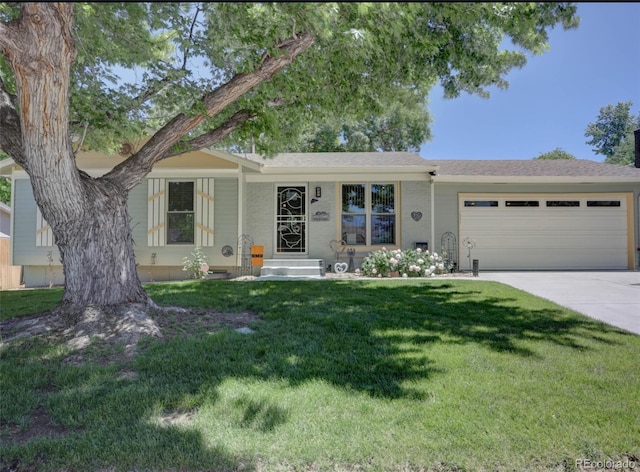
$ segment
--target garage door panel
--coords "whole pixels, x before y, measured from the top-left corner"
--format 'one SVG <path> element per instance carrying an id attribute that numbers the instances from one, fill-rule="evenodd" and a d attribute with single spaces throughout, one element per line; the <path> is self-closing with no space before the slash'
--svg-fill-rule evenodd
<path id="1" fill-rule="evenodd" d="M 555 254 L 552 259 L 531 251 L 489 249 L 480 251 L 475 249 L 472 252 L 472 259 L 479 259 L 480 269 L 511 270 L 536 269 L 542 270 L 544 269 L 551 270 L 560 268 L 565 269 L 592 269 L 594 265 L 601 269 L 619 269 L 621 265 L 626 265 L 626 257 L 615 251 L 565 251 L 560 254 Z M 461 258 L 461 266 L 464 270 L 469 263 L 466 254 Z"/>
<path id="2" fill-rule="evenodd" d="M 474 228 L 495 230 L 496 226 L 496 218 L 500 219 L 501 227 L 519 227 L 523 225 L 531 227 L 539 227 L 541 224 L 547 227 L 569 228 L 580 228 L 589 227 L 594 229 L 612 224 L 618 225 L 622 223 L 626 222 L 626 214 L 618 212 L 604 213 L 580 213 L 556 215 L 542 212 L 528 215 L 510 215 L 500 212 L 496 212 L 492 215 L 469 215 L 468 213 L 462 214 L 466 222 L 472 224 Z"/>
<path id="3" fill-rule="evenodd" d="M 481 260 L 481 266 L 487 269 L 626 269 L 628 262 L 628 237 L 626 199 L 620 195 L 602 194 L 591 196 L 571 197 L 566 200 L 579 201 L 579 206 L 564 207 L 558 206 L 546 206 L 546 200 L 557 201 L 561 198 L 553 195 L 535 197 L 510 194 L 503 197 L 479 195 L 460 197 L 459 208 L 460 213 L 461 267 L 465 264 L 468 252 L 461 241 L 467 236 L 475 241 L 476 247 L 472 249 L 472 258 Z M 499 201 L 498 207 L 464 207 L 464 200 L 474 199 Z M 539 201 L 539 207 L 505 206 L 506 200 L 515 201 L 519 200 Z M 587 206 L 587 201 L 618 201 L 620 206 Z"/>
<path id="4" fill-rule="evenodd" d="M 608 245 L 616 241 L 620 242 L 621 246 L 626 248 L 627 238 L 625 233 L 612 230 L 608 231 L 604 228 L 596 230 L 586 231 L 579 228 L 572 229 L 568 232 L 551 234 L 546 233 L 543 229 L 532 230 L 528 231 L 522 228 L 515 228 L 511 229 L 501 229 L 492 233 L 477 231 L 473 233 L 472 238 L 478 243 L 481 241 L 497 245 L 503 245 L 511 241 L 515 243 L 528 245 L 543 240 L 545 245 L 553 244 L 557 240 L 563 240 L 577 242 L 595 241 L 596 247 L 603 246 L 604 241 Z"/>
<path id="5" fill-rule="evenodd" d="M 477 249 L 517 250 L 556 251 L 576 250 L 579 247 L 587 251 L 609 251 L 618 252 L 626 250 L 626 238 L 616 238 L 611 240 L 604 248 L 600 239 L 588 238 L 577 238 L 573 239 L 565 238 L 559 238 L 552 241 L 542 239 L 532 240 L 529 238 L 512 238 L 501 243 L 494 239 L 490 240 L 484 240 L 476 238 L 475 240 Z"/>

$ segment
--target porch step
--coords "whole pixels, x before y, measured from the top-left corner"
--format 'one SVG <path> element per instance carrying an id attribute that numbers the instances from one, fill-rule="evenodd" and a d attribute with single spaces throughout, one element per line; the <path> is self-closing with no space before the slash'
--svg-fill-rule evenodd
<path id="1" fill-rule="evenodd" d="M 228 271 L 224 270 L 217 270 L 213 269 L 215 270 L 209 270 L 206 277 L 207 280 L 218 280 L 222 279 L 223 280 L 231 278 L 231 274 Z"/>
<path id="2" fill-rule="evenodd" d="M 323 277 L 325 274 L 323 259 L 264 259 L 260 272 L 260 276 L 306 277 Z"/>

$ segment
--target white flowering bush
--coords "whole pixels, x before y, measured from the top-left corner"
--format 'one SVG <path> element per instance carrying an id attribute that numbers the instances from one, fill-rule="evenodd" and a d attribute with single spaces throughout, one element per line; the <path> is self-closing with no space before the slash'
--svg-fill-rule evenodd
<path id="1" fill-rule="evenodd" d="M 445 269 L 442 257 L 435 253 L 430 253 L 419 248 L 415 249 L 408 249 L 403 251 L 400 249 L 388 250 L 384 246 L 382 249 L 372 252 L 364 259 L 360 269 L 355 272 L 366 277 L 390 277 L 395 275 L 406 278 L 413 277 L 429 277 L 438 274 L 442 274 Z"/>
<path id="2" fill-rule="evenodd" d="M 187 271 L 190 273 L 190 277 L 194 279 L 202 279 L 206 278 L 209 270 L 209 266 L 206 261 L 206 256 L 204 255 L 199 247 L 196 247 L 192 253 L 191 252 L 192 258 L 186 257 L 183 258 L 183 271 Z"/>

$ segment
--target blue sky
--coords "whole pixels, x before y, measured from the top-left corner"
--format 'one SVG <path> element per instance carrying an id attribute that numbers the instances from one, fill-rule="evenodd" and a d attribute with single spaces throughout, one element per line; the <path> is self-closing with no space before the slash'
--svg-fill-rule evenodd
<path id="1" fill-rule="evenodd" d="M 515 69 L 508 74 L 509 88 L 505 90 L 491 89 L 491 98 L 485 99 L 465 94 L 455 99 L 443 100 L 440 87 L 435 87 L 430 95 L 430 111 L 432 115 L 432 140 L 422 146 L 419 154 L 426 159 L 530 159 L 559 147 L 581 159 L 603 161 L 604 157 L 594 153 L 584 134 L 587 125 L 596 120 L 601 107 L 631 100 L 633 104 L 631 111 L 636 116 L 640 110 L 640 3 L 578 3 L 578 11 L 581 21 L 577 29 L 565 30 L 560 27 L 553 29 L 549 36 L 550 49 L 542 55 L 529 57 L 526 65 L 521 69 Z"/>

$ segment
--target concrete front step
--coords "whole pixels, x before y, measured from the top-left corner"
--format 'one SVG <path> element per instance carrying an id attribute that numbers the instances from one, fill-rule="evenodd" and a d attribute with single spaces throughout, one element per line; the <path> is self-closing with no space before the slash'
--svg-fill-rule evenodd
<path id="1" fill-rule="evenodd" d="M 322 259 L 265 259 L 261 268 L 260 276 L 266 276 L 307 277 L 312 276 L 321 277 L 325 275 L 324 262 Z"/>
<path id="2" fill-rule="evenodd" d="M 208 280 L 223 280 L 231 278 L 231 274 L 228 271 L 224 270 L 210 270 L 207 275 L 206 278 Z"/>

